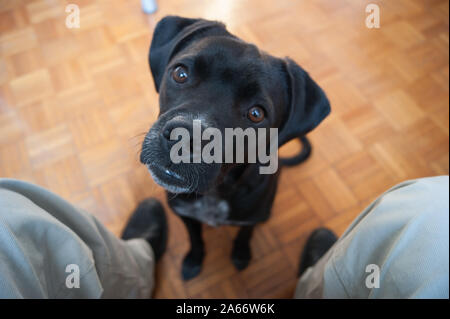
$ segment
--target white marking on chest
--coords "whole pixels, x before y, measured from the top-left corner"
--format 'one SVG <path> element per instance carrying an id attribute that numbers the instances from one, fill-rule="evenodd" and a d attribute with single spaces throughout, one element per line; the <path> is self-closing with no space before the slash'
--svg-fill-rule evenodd
<path id="1" fill-rule="evenodd" d="M 227 201 L 214 196 L 204 196 L 190 203 L 186 202 L 181 203 L 176 206 L 176 212 L 181 215 L 193 218 L 208 224 L 212 226 L 218 226 L 222 224 L 225 224 L 229 217 L 230 207 Z"/>

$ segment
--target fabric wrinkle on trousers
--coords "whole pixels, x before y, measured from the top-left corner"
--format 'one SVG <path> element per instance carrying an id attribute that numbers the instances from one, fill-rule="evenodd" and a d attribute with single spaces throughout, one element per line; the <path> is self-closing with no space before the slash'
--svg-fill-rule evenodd
<path id="1" fill-rule="evenodd" d="M 150 298 L 154 283 L 154 254 L 149 244 L 144 239 L 121 240 L 109 231 L 93 216 L 73 206 L 58 196 L 38 186 L 25 182 L 9 179 L 0 179 L 0 298 Z M 79 289 L 65 284 L 71 271 L 66 272 L 68 265 L 76 265 L 79 270 Z"/>
<path id="2" fill-rule="evenodd" d="M 440 176 L 407 181 L 395 186 L 379 197 L 358 216 L 334 245 L 314 266 L 307 269 L 298 282 L 295 294 L 295 298 L 449 298 L 449 176 Z M 367 287 L 366 279 L 375 272 L 370 267 L 366 273 L 367 265 L 376 265 L 379 270 L 379 285 L 377 289 L 370 283 Z"/>

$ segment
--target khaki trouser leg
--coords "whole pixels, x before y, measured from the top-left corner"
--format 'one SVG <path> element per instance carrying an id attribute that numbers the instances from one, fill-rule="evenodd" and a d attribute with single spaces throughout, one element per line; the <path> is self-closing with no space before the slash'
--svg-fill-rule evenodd
<path id="1" fill-rule="evenodd" d="M 142 239 L 123 241 L 112 234 L 94 217 L 76 208 L 56 195 L 42 188 L 25 182 L 8 179 L 0 179 L 0 298 L 147 298 L 151 296 L 154 283 L 154 256 L 150 245 Z M 79 269 L 79 288 L 73 287 L 77 273 Z"/>
<path id="2" fill-rule="evenodd" d="M 319 261 L 315 266 L 309 268 L 299 280 L 295 294 L 295 298 L 449 298 L 449 176 L 441 176 L 408 181 L 400 184 L 389 190 L 372 203 L 350 226 L 339 240 Z M 376 271 L 373 267 L 379 267 L 379 288 L 374 287 Z"/>

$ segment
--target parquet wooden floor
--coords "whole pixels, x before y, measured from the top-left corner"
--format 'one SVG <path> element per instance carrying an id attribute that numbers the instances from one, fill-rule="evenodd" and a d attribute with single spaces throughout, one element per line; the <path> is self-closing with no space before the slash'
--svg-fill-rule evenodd
<path id="1" fill-rule="evenodd" d="M 319 0 L 312 1 L 278 0 L 159 0 L 159 12 L 149 16 L 142 13 L 139 0 L 69 0 L 0 0 L 0 176 L 28 180 L 48 188 L 98 217 L 114 233 L 119 234 L 130 213 L 139 200 L 152 195 L 165 201 L 162 189 L 153 182 L 145 168 L 138 161 L 139 146 L 143 136 L 158 114 L 158 104 L 147 62 L 148 49 L 155 23 L 166 14 L 223 20 L 232 32 L 275 55 L 292 57 L 308 71 L 324 89 L 332 104 L 332 114 L 310 135 L 315 151 L 306 164 L 284 169 L 272 216 L 269 222 L 257 228 L 252 242 L 253 260 L 246 270 L 237 273 L 229 259 L 232 239 L 236 231 L 233 227 L 205 228 L 207 254 L 202 274 L 191 282 L 183 283 L 179 274 L 181 260 L 188 248 L 186 231 L 176 216 L 169 212 L 170 236 L 168 250 L 156 269 L 158 277 L 155 293 L 156 298 L 188 297 L 265 298 L 292 297 L 299 255 L 308 234 L 316 227 L 324 225 L 341 234 L 357 214 L 381 192 L 403 180 L 449 173 L 449 2 L 444 0 L 397 0 L 393 1 Z M 65 25 L 67 3 L 77 3 L 81 10 L 81 28 L 68 30 Z M 380 8 L 380 29 L 368 29 L 365 25 L 367 3 L 377 3 Z M 282 154 L 294 152 L 298 145 L 292 144 L 283 149 Z"/>

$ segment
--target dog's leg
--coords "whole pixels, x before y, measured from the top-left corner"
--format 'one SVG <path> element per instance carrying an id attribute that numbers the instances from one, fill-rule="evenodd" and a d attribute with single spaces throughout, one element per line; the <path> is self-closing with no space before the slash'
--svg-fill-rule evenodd
<path id="1" fill-rule="evenodd" d="M 200 222 L 191 218 L 185 217 L 181 217 L 186 227 L 189 234 L 191 247 L 190 246 L 190 250 L 183 260 L 182 269 L 182 276 L 183 280 L 188 280 L 193 278 L 197 276 L 201 271 L 202 264 L 204 256 L 204 243 L 202 237 L 202 226 Z"/>
<path id="2" fill-rule="evenodd" d="M 232 261 L 235 266 L 238 270 L 242 270 L 247 267 L 251 258 L 250 240 L 253 232 L 254 226 L 243 226 L 239 231 L 235 239 L 233 244 L 232 255 Z"/>

